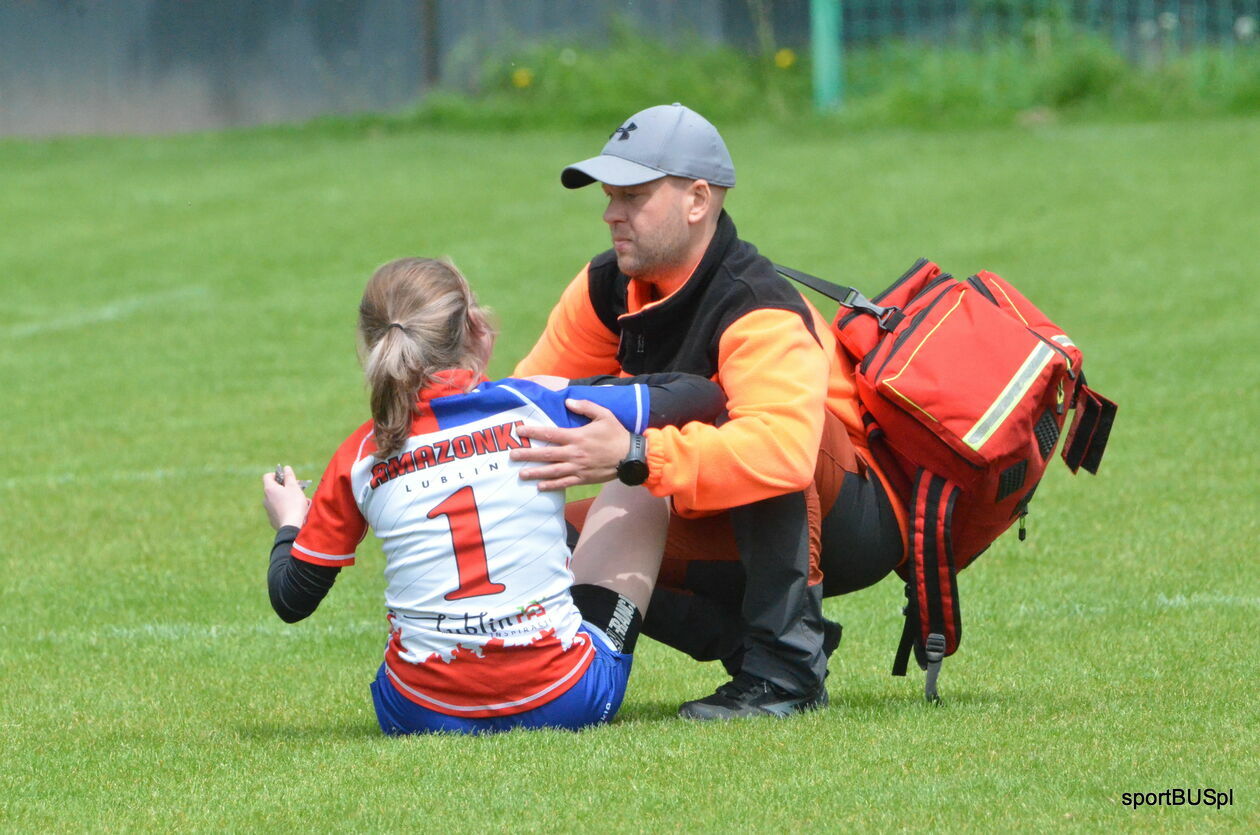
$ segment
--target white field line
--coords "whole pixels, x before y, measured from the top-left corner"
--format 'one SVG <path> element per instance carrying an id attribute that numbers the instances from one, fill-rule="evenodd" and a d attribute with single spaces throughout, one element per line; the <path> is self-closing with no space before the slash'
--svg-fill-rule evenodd
<path id="1" fill-rule="evenodd" d="M 70 329 L 120 319 L 150 307 L 157 307 L 184 300 L 205 296 L 208 292 L 206 287 L 194 286 L 120 299 L 97 307 L 87 308 L 66 312 L 58 316 L 40 321 L 17 324 L 0 328 L 0 336 L 15 339 L 24 338 L 43 333 Z"/>
<path id="2" fill-rule="evenodd" d="M 359 635 L 384 637 L 388 631 L 388 625 L 383 617 L 378 620 L 356 622 L 348 624 L 303 624 L 297 627 L 271 618 L 248 624 L 209 624 L 178 622 L 145 624 L 133 626 L 104 625 L 89 631 L 40 630 L 33 638 L 37 641 L 80 644 L 97 640 L 123 640 L 145 642 L 170 642 L 194 640 L 199 642 L 230 641 L 242 638 L 255 637 L 308 640 L 313 637 Z M 1159 595 L 1150 603 L 1151 609 L 1196 607 L 1260 608 L 1260 597 L 1246 597 L 1216 593 L 1203 592 L 1171 597 Z M 1043 617 L 1047 614 L 1063 614 L 1055 611 L 1037 611 L 1031 605 L 1019 614 Z M 1117 606 L 1086 607 L 1088 614 L 1103 615 Z"/>
<path id="3" fill-rule="evenodd" d="M 1160 608 L 1195 608 L 1213 606 L 1260 608 L 1260 597 L 1247 597 L 1217 593 L 1205 592 L 1195 592 L 1188 595 L 1179 594 L 1169 597 L 1162 594 L 1157 596 L 1156 605 Z"/>
<path id="4" fill-rule="evenodd" d="M 54 487 L 77 484 L 90 485 L 105 483 L 149 483 L 173 480 L 195 480 L 206 477 L 240 479 L 250 479 L 251 487 L 260 486 L 262 474 L 274 470 L 274 466 L 257 466 L 164 468 L 143 471 L 85 472 L 75 472 L 49 473 L 0 479 L 0 490 L 11 490 L 32 487 Z M 326 462 L 318 463 L 308 462 L 291 464 L 302 477 L 317 480 Z"/>
<path id="5" fill-rule="evenodd" d="M 379 619 L 346 624 L 287 624 L 273 618 L 250 624 L 203 624 L 179 622 L 144 624 L 136 626 L 119 626 L 107 625 L 85 632 L 75 632 L 56 630 L 42 630 L 35 635 L 35 641 L 61 642 L 71 640 L 79 643 L 95 639 L 111 641 L 116 640 L 167 642 L 197 641 L 202 643 L 256 636 L 308 640 L 313 637 L 359 635 L 387 637 L 389 628 L 384 615 Z"/>

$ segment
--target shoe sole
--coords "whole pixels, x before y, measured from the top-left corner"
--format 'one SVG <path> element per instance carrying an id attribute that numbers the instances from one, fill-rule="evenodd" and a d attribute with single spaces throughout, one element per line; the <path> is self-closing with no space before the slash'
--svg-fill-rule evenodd
<path id="1" fill-rule="evenodd" d="M 775 703 L 737 711 L 722 708 L 698 705 L 689 709 L 689 705 L 685 704 L 679 708 L 678 714 L 680 718 L 695 721 L 721 721 L 761 717 L 788 718 L 803 713 L 808 713 L 827 707 L 829 703 L 829 696 L 825 688 L 818 695 L 806 702 L 792 701 Z"/>

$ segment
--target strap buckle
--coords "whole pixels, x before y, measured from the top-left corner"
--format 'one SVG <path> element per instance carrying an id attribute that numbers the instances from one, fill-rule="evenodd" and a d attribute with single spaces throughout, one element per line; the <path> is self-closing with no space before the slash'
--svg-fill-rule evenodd
<path id="1" fill-rule="evenodd" d="M 925 685 L 925 699 L 930 703 L 939 703 L 940 699 L 936 685 L 947 644 L 944 635 L 937 633 L 930 633 L 924 645 L 925 656 L 928 662 L 926 670 Z"/>
<path id="2" fill-rule="evenodd" d="M 874 303 L 855 288 L 850 288 L 844 299 L 840 300 L 840 304 L 871 315 L 875 317 L 881 330 L 892 331 L 905 317 L 897 306 L 882 306 Z"/>

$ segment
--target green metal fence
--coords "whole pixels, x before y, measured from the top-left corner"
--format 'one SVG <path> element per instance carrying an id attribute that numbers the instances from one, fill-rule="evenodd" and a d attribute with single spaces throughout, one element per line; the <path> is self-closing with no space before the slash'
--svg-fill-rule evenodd
<path id="1" fill-rule="evenodd" d="M 894 76 L 903 77 L 914 63 L 930 63 L 944 53 L 952 54 L 954 71 L 992 75 L 990 89 L 996 97 L 1002 85 L 1010 86 L 1017 65 L 1076 61 L 1090 48 L 1095 53 L 1080 60 L 1102 64 L 1107 60 L 1123 61 L 1131 71 L 1175 74 L 1200 87 L 1224 81 L 1232 85 L 1260 83 L 1260 79 L 1238 79 L 1232 75 L 1260 73 L 1260 0 L 809 0 L 815 103 L 821 108 L 837 106 L 846 95 L 862 96 L 887 85 Z"/>
<path id="2" fill-rule="evenodd" d="M 1069 24 L 1110 38 L 1118 47 L 1136 54 L 1156 43 L 1167 46 L 1188 47 L 1210 45 L 1229 47 L 1255 43 L 1260 34 L 1260 0 L 828 0 L 825 4 L 842 8 L 845 45 L 858 45 L 894 39 L 914 39 L 958 45 L 984 46 L 996 38 L 1035 38 L 1039 30 Z"/>

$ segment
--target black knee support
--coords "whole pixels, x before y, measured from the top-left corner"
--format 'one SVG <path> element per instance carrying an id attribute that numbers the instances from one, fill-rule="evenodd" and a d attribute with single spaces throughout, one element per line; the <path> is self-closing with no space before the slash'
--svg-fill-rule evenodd
<path id="1" fill-rule="evenodd" d="M 584 620 L 603 631 L 616 651 L 628 654 L 633 653 L 642 625 L 642 616 L 637 607 L 627 598 L 617 592 L 602 586 L 591 584 L 577 584 L 571 588 L 572 597 Z"/>

